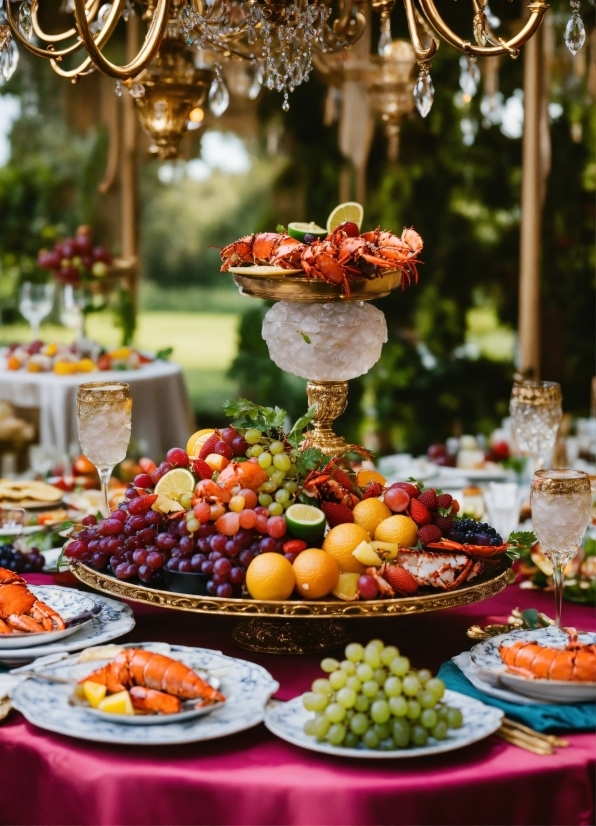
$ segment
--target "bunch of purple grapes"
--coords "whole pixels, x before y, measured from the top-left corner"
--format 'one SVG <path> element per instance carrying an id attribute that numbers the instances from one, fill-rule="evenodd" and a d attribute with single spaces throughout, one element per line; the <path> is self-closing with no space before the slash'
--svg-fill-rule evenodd
<path id="1" fill-rule="evenodd" d="M 25 573 L 38 572 L 42 571 L 45 564 L 45 559 L 37 548 L 33 548 L 27 553 L 19 550 L 12 545 L 8 544 L 0 545 L 0 568 L 4 568 L 12 571 L 16 573 Z"/>

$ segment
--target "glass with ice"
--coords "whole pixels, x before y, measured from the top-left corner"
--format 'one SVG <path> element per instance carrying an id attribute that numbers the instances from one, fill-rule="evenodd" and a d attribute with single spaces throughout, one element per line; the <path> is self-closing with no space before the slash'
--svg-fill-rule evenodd
<path id="1" fill-rule="evenodd" d="M 132 401 L 129 384 L 118 382 L 93 382 L 80 385 L 77 392 L 77 422 L 79 438 L 83 454 L 97 467 L 107 510 L 109 514 L 107 485 L 114 467 L 125 458 L 131 434 L 131 421 Z"/>
<path id="2" fill-rule="evenodd" d="M 585 472 L 565 469 L 538 470 L 532 480 L 531 495 L 532 522 L 543 553 L 552 562 L 555 587 L 556 611 L 557 626 L 561 627 L 561 616 L 564 570 L 569 560 L 575 556 L 581 543 L 589 521 L 591 502 L 591 490 L 589 476 Z"/>
<path id="3" fill-rule="evenodd" d="M 520 449 L 531 456 L 534 462 L 534 470 L 542 467 L 554 446 L 558 429 L 562 416 L 562 396 L 559 383 L 545 382 L 523 382 L 514 384 L 510 404 L 513 431 Z"/>

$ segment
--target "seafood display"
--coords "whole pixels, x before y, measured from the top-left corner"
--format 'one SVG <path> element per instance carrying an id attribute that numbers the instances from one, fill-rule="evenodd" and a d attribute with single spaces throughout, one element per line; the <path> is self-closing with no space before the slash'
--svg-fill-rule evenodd
<path id="1" fill-rule="evenodd" d="M 0 567 L 0 634 L 27 633 L 36 633 L 65 630 L 65 623 L 61 616 L 49 606 L 36 598 L 27 587 L 25 580 L 17 574 Z"/>
<path id="2" fill-rule="evenodd" d="M 567 628 L 568 640 L 565 648 L 548 647 L 532 641 L 518 641 L 509 646 L 500 645 L 499 652 L 503 661 L 510 671 L 526 678 L 581 682 L 596 682 L 596 644 L 579 643 L 576 629 Z"/>

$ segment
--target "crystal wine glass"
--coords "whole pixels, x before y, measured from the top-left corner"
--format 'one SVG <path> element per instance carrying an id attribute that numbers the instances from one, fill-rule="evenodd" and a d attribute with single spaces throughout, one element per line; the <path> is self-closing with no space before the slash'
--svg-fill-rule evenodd
<path id="1" fill-rule="evenodd" d="M 54 300 L 55 287 L 53 283 L 37 284 L 38 283 L 25 282 L 21 287 L 19 299 L 19 309 L 21 313 L 31 326 L 33 340 L 39 339 L 39 329 L 42 319 L 49 315 L 52 309 Z"/>
<path id="2" fill-rule="evenodd" d="M 85 338 L 85 317 L 84 310 L 89 305 L 90 296 L 87 290 L 81 287 L 76 287 L 71 284 L 65 284 L 60 296 L 60 320 L 66 326 L 76 331 L 78 340 Z"/>
<path id="3" fill-rule="evenodd" d="M 543 382 L 524 382 L 514 384 L 510 402 L 510 410 L 514 434 L 520 449 L 532 457 L 535 470 L 543 467 L 546 459 L 554 447 L 558 428 L 562 417 L 562 395 L 559 383 L 542 381 Z"/>
<path id="4" fill-rule="evenodd" d="M 561 618 L 564 572 L 567 563 L 575 556 L 583 538 L 589 520 L 591 504 L 591 489 L 589 476 L 585 472 L 565 469 L 538 470 L 533 477 L 531 485 L 531 504 L 533 525 L 543 553 L 552 563 L 555 586 L 556 614 L 557 627 L 561 627 Z"/>
<path id="5" fill-rule="evenodd" d="M 77 422 L 79 438 L 83 454 L 96 466 L 100 477 L 102 491 L 105 501 L 107 515 L 110 511 L 108 500 L 108 483 L 114 467 L 125 458 L 131 435 L 131 423 L 132 401 L 129 384 L 120 382 L 93 382 L 80 385 L 77 392 Z"/>

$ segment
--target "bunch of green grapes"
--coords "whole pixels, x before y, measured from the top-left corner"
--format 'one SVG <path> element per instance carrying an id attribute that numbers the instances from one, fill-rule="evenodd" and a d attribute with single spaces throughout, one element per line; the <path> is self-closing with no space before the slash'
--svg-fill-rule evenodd
<path id="1" fill-rule="evenodd" d="M 296 465 L 286 451 L 283 442 L 272 439 L 256 428 L 249 428 L 244 434 L 244 440 L 250 444 L 245 454 L 248 458 L 255 457 L 259 465 L 268 475 L 268 481 L 264 482 L 259 489 L 258 494 L 259 505 L 267 507 L 272 516 L 282 515 L 284 511 L 293 503 L 294 497 L 299 487 L 296 479 L 298 472 Z"/>
<path id="2" fill-rule="evenodd" d="M 316 713 L 304 725 L 304 732 L 321 742 L 325 741 L 335 746 L 387 750 L 402 749 L 411 745 L 424 746 L 430 737 L 439 740 L 445 739 L 449 728 L 460 728 L 463 722 L 462 712 L 441 702 L 445 689 L 444 683 L 427 669 L 413 670 L 409 661 L 395 646 L 385 646 L 381 640 L 372 640 L 364 647 L 358 643 L 350 643 L 345 650 L 345 659 L 341 662 L 331 658 L 324 659 L 320 665 L 328 677 L 314 680 L 311 691 L 302 695 L 305 709 Z"/>

